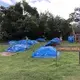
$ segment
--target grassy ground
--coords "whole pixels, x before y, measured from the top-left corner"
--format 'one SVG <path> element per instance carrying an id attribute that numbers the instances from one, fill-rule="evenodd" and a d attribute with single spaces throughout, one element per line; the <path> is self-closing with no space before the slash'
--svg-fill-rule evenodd
<path id="1" fill-rule="evenodd" d="M 62 52 L 58 61 L 58 65 L 56 67 L 56 60 L 54 59 L 35 59 L 31 58 L 31 56 L 34 50 L 35 50 L 40 47 L 40 46 L 46 44 L 44 43 L 39 43 L 37 44 L 32 47 L 31 48 L 31 49 L 26 51 L 22 53 L 17 53 L 17 54 L 13 56 L 7 57 L 0 56 L 0 80 L 80 80 L 80 65 L 78 63 L 78 52 Z M 66 42 L 64 42 L 60 45 L 68 45 L 72 46 L 79 45 L 79 43 L 70 44 Z M 5 48 L 7 48 L 7 45 L 0 45 L 0 52 L 4 51 Z"/>

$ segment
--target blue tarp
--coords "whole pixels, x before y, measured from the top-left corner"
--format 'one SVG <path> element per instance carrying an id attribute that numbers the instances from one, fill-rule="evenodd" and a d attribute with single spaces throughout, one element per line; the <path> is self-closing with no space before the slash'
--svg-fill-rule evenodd
<path id="1" fill-rule="evenodd" d="M 11 46 L 17 44 L 17 41 L 9 41 L 9 45 Z"/>
<path id="2" fill-rule="evenodd" d="M 17 52 L 24 51 L 28 49 L 29 49 L 30 46 L 28 45 L 21 44 L 18 44 L 14 45 L 10 47 L 5 51 L 8 52 Z"/>
<path id="3" fill-rule="evenodd" d="M 6 49 L 6 52 L 16 52 L 23 51 L 28 49 L 33 45 L 37 43 L 37 41 L 33 40 L 21 40 L 17 41 L 16 42 L 14 41 L 10 41 L 9 43 L 10 45 L 8 49 Z"/>
<path id="4" fill-rule="evenodd" d="M 45 42 L 45 39 L 43 38 L 39 38 L 35 40 L 42 42 Z"/>
<path id="5" fill-rule="evenodd" d="M 27 40 L 20 40 L 16 43 L 21 44 L 27 44 Z"/>
<path id="6" fill-rule="evenodd" d="M 68 42 L 73 43 L 75 41 L 74 36 L 68 36 Z"/>
<path id="7" fill-rule="evenodd" d="M 45 46 L 47 47 L 42 47 L 35 51 L 32 55 L 33 58 L 56 58 L 56 56 L 59 56 L 59 52 L 57 52 L 56 48 L 49 46 Z"/>
<path id="8" fill-rule="evenodd" d="M 35 40 L 27 40 L 27 44 L 32 45 L 37 44 L 35 43 L 39 43 Z"/>
<path id="9" fill-rule="evenodd" d="M 45 46 L 52 45 L 53 44 L 57 44 L 55 45 L 60 44 L 61 40 L 58 38 L 54 38 L 48 42 Z"/>
<path id="10" fill-rule="evenodd" d="M 13 45 L 20 44 L 26 44 L 33 45 L 37 43 L 39 43 L 35 40 L 21 40 L 17 41 L 9 41 L 9 45 Z"/>

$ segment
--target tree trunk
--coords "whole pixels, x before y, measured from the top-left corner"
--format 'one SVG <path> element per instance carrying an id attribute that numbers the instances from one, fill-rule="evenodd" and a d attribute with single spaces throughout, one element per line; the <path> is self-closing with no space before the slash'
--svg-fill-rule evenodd
<path id="1" fill-rule="evenodd" d="M 76 36 L 75 31 L 72 25 L 72 32 L 74 36 L 76 42 Z"/>

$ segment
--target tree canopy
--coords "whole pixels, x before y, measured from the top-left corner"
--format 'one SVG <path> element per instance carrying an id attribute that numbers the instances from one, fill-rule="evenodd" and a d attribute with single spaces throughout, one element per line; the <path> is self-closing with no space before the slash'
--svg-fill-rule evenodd
<path id="1" fill-rule="evenodd" d="M 47 38 L 48 39 L 50 39 L 54 37 L 59 37 L 61 33 L 62 37 L 63 36 L 67 35 L 70 31 L 69 22 L 66 20 L 58 16 L 54 17 L 50 12 L 41 13 L 39 14 L 36 8 L 32 7 L 27 3 L 24 1 L 23 3 L 25 15 L 23 15 L 23 7 L 22 9 L 21 4 L 20 2 L 15 4 L 14 6 L 11 6 L 7 8 L 2 6 L 0 8 L 0 38 L 1 40 L 5 40 L 20 39 L 25 38 L 25 36 L 27 36 L 31 39 L 35 39 L 39 37 L 43 37 L 43 36 Z"/>

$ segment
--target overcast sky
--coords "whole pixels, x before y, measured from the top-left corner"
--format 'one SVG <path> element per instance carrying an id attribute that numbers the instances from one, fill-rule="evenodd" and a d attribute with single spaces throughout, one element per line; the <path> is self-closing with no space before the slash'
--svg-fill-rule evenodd
<path id="1" fill-rule="evenodd" d="M 75 7 L 80 7 L 80 0 L 50 0 L 46 1 L 48 0 L 41 0 L 40 2 L 36 0 L 25 0 L 33 7 L 37 7 L 37 10 L 40 12 L 44 12 L 46 10 L 50 11 L 53 15 L 58 15 L 66 19 L 67 19 L 70 13 L 73 12 Z M 0 0 L 0 4 L 5 6 L 15 4 L 13 3 L 18 2 L 21 0 Z M 38 2 L 33 3 L 31 2 L 36 1 Z M 51 2 L 47 2 L 49 1 L 50 1 Z"/>

